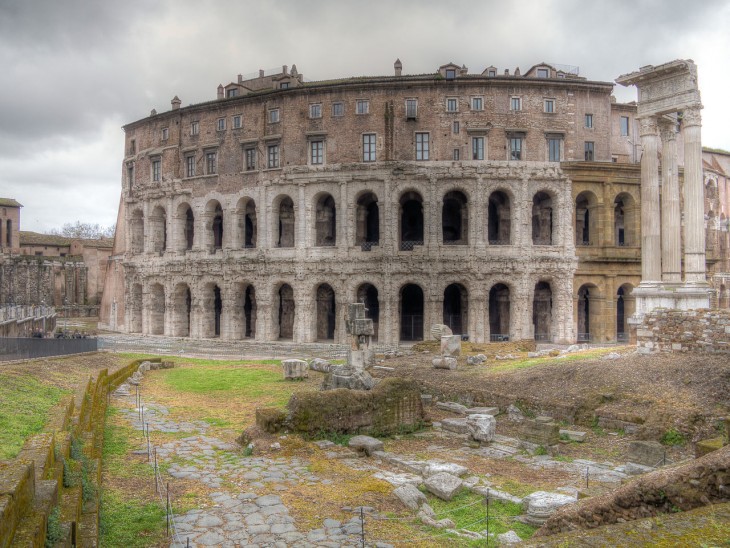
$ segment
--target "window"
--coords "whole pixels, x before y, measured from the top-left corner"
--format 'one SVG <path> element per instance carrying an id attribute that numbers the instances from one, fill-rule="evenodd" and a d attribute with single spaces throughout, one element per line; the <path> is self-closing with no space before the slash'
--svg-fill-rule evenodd
<path id="1" fill-rule="evenodd" d="M 472 110 L 479 111 L 483 110 L 483 98 L 481 97 L 473 97 L 471 101 L 471 106 Z"/>
<path id="2" fill-rule="evenodd" d="M 228 89 L 226 92 L 226 96 L 229 98 L 236 97 L 238 94 L 238 89 L 234 89 L 236 88 L 232 89 Z"/>
<path id="3" fill-rule="evenodd" d="M 447 98 L 446 102 L 447 112 L 457 112 L 458 108 L 458 102 L 456 98 Z"/>
<path id="4" fill-rule="evenodd" d="M 340 102 L 337 102 L 332 104 L 332 116 L 335 117 L 340 117 L 344 115 L 344 104 Z"/>
<path id="5" fill-rule="evenodd" d="M 310 146 L 310 163 L 313 165 L 318 165 L 323 164 L 323 154 L 324 142 L 320 140 L 316 141 L 311 141 Z"/>
<path id="6" fill-rule="evenodd" d="M 460 130 L 460 125 L 459 121 L 454 121 L 452 125 L 454 135 L 455 134 L 459 134 Z"/>
<path id="7" fill-rule="evenodd" d="M 376 162 L 376 134 L 364 134 L 362 138 L 363 140 L 363 162 Z"/>
<path id="8" fill-rule="evenodd" d="M 484 160 L 484 137 L 472 137 L 472 160 Z"/>
<path id="9" fill-rule="evenodd" d="M 152 180 L 155 181 L 160 181 L 161 161 L 159 158 L 157 159 L 152 160 Z"/>
<path id="10" fill-rule="evenodd" d="M 594 142 L 585 141 L 585 161 L 593 161 L 594 159 Z"/>
<path id="11" fill-rule="evenodd" d="M 548 78 L 549 76 L 549 70 L 546 68 L 538 68 L 537 71 L 537 77 L 540 78 Z"/>
<path id="12" fill-rule="evenodd" d="M 245 168 L 247 171 L 256 170 L 256 148 L 246 148 L 245 151 Z"/>
<path id="13" fill-rule="evenodd" d="M 322 115 L 321 104 L 310 104 L 309 107 L 309 117 L 312 118 L 321 118 Z"/>
<path id="14" fill-rule="evenodd" d="M 280 161 L 280 151 L 278 143 L 277 144 L 267 146 L 267 167 L 270 169 L 278 168 Z"/>
<path id="15" fill-rule="evenodd" d="M 186 177 L 195 177 L 195 155 L 189 155 L 185 157 L 185 167 Z"/>
<path id="16" fill-rule="evenodd" d="M 129 150 L 129 154 L 135 154 L 136 152 L 136 143 L 135 139 L 131 139 L 130 141 Z"/>
<path id="17" fill-rule="evenodd" d="M 131 189 L 133 185 L 134 181 L 134 166 L 132 165 L 128 165 L 127 170 L 127 180 L 129 188 Z"/>
<path id="18" fill-rule="evenodd" d="M 446 76 L 446 79 L 452 80 L 450 79 L 455 79 L 456 72 L 455 69 L 447 69 L 445 72 Z"/>
<path id="19" fill-rule="evenodd" d="M 560 151 L 561 139 L 557 138 L 548 138 L 548 158 L 550 162 L 558 162 L 561 160 Z"/>
<path id="20" fill-rule="evenodd" d="M 233 129 L 240 129 L 242 126 L 242 119 L 241 115 L 237 115 L 233 117 Z"/>
<path id="21" fill-rule="evenodd" d="M 269 123 L 278 123 L 280 120 L 280 111 L 277 107 L 276 109 L 273 109 L 269 110 Z"/>
<path id="22" fill-rule="evenodd" d="M 455 161 L 459 161 L 460 159 L 460 149 L 456 148 L 454 149 L 453 150 L 453 160 Z"/>
<path id="23" fill-rule="evenodd" d="M 206 152 L 206 174 L 215 174 L 217 170 L 217 155 L 216 151 Z"/>
<path id="24" fill-rule="evenodd" d="M 161 137 L 163 141 L 164 141 L 168 140 L 169 136 L 169 128 L 163 128 L 161 133 Z"/>
<path id="25" fill-rule="evenodd" d="M 217 131 L 223 131 L 226 129 L 225 118 L 219 118 L 217 121 Z"/>
<path id="26" fill-rule="evenodd" d="M 429 160 L 429 133 L 416 133 L 416 160 Z"/>
<path id="27" fill-rule="evenodd" d="M 521 160 L 522 152 L 522 137 L 512 137 L 509 139 L 510 147 L 510 160 Z"/>
<path id="28" fill-rule="evenodd" d="M 496 77 L 496 69 L 492 69 L 488 70 L 488 76 L 491 77 Z"/>
<path id="29" fill-rule="evenodd" d="M 585 127 L 588 128 L 593 128 L 593 115 L 591 114 L 585 114 Z"/>
<path id="30" fill-rule="evenodd" d="M 417 119 L 417 99 L 406 99 L 406 119 Z"/>
<path id="31" fill-rule="evenodd" d="M 510 104 L 510 110 L 515 111 L 520 111 L 521 109 L 521 98 L 519 97 L 511 97 Z"/>
<path id="32" fill-rule="evenodd" d="M 555 100 L 553 99 L 545 99 L 544 102 L 544 112 L 547 113 L 554 113 L 555 111 Z"/>
<path id="33" fill-rule="evenodd" d="M 199 123 L 198 121 L 195 121 L 191 122 L 191 129 L 190 133 L 192 136 L 199 135 Z"/>
<path id="34" fill-rule="evenodd" d="M 629 118 L 625 116 L 621 116 L 620 119 L 620 135 L 623 136 L 628 136 L 629 134 Z"/>
<path id="35" fill-rule="evenodd" d="M 356 114 L 361 115 L 368 114 L 369 112 L 369 101 L 367 100 L 357 100 L 356 105 Z"/>
<path id="36" fill-rule="evenodd" d="M 289 82 L 281 82 L 279 86 L 280 89 L 289 89 Z"/>

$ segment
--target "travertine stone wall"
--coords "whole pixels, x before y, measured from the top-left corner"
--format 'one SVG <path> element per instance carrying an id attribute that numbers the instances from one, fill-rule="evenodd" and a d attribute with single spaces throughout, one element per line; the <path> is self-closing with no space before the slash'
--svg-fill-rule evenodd
<path id="1" fill-rule="evenodd" d="M 656 352 L 689 352 L 730 354 L 730 310 L 707 310 L 687 311 L 658 309 L 646 316 L 642 325 L 637 328 L 637 340 L 638 350 L 645 353 Z"/>

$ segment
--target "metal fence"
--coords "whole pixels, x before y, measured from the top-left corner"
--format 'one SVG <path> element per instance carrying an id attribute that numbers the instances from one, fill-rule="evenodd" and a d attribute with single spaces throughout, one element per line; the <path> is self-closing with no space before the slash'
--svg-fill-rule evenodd
<path id="1" fill-rule="evenodd" d="M 98 351 L 98 342 L 97 338 L 63 339 L 41 338 L 0 338 L 0 361 L 8 361 L 67 355 Z"/>

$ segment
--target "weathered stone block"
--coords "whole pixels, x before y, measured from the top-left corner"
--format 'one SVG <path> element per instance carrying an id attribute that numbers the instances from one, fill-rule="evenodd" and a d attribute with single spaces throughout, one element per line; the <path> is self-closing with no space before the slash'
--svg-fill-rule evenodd
<path id="1" fill-rule="evenodd" d="M 436 474 L 426 479 L 424 483 L 427 490 L 439 498 L 443 500 L 449 501 L 460 491 L 463 486 L 463 481 L 459 478 L 451 474 L 444 472 Z"/>
<path id="2" fill-rule="evenodd" d="M 724 443 L 722 442 L 724 441 L 722 437 L 717 437 L 719 438 L 715 438 L 698 441 L 695 445 L 695 458 L 701 457 L 711 452 L 719 449 L 723 447 Z"/>
<path id="3" fill-rule="evenodd" d="M 562 429 L 558 431 L 561 438 L 566 438 L 572 441 L 580 442 L 584 442 L 587 436 L 586 432 L 577 431 Z"/>
<path id="4" fill-rule="evenodd" d="M 499 414 L 499 407 L 475 407 L 466 409 L 466 415 L 478 414 L 482 414 L 495 416 Z"/>
<path id="5" fill-rule="evenodd" d="M 382 451 L 384 447 L 383 442 L 375 438 L 364 435 L 358 435 L 351 438 L 348 443 L 348 446 L 370 457 L 375 451 Z"/>
<path id="6" fill-rule="evenodd" d="M 559 424 L 552 422 L 538 422 L 534 420 L 525 419 L 520 426 L 519 437 L 527 442 L 547 447 L 559 443 Z"/>
<path id="7" fill-rule="evenodd" d="M 421 504 L 426 503 L 426 496 L 415 486 L 409 483 L 405 483 L 393 491 L 393 493 L 405 506 L 414 511 L 418 509 Z"/>
<path id="8" fill-rule="evenodd" d="M 439 357 L 432 360 L 433 367 L 437 369 L 442 369 L 455 370 L 457 367 L 457 362 L 456 358 L 450 357 Z"/>
<path id="9" fill-rule="evenodd" d="M 485 442 L 490 442 L 493 440 L 496 430 L 496 420 L 493 415 L 483 414 L 473 414 L 466 417 L 466 422 L 470 437 L 476 441 Z"/>
<path id="10" fill-rule="evenodd" d="M 469 434 L 469 427 L 467 424 L 466 419 L 447 418 L 441 421 L 441 425 L 442 429 L 459 434 Z"/>
<path id="11" fill-rule="evenodd" d="M 424 477 L 430 477 L 430 476 L 445 472 L 458 477 L 463 476 L 469 472 L 467 468 L 461 465 L 454 463 L 433 462 L 429 461 L 423 469 L 423 473 Z"/>
<path id="12" fill-rule="evenodd" d="M 526 512 L 525 521 L 536 526 L 542 525 L 551 515 L 561 507 L 575 502 L 576 498 L 563 494 L 546 492 L 542 491 L 538 491 L 529 495 L 523 499 L 523 506 Z"/>
<path id="13" fill-rule="evenodd" d="M 282 361 L 283 373 L 285 379 L 299 380 L 308 377 L 308 365 L 306 361 L 297 359 L 288 359 Z"/>
<path id="14" fill-rule="evenodd" d="M 436 405 L 437 408 L 453 412 L 462 415 L 466 414 L 467 410 L 466 406 L 453 402 L 437 402 Z"/>
<path id="15" fill-rule="evenodd" d="M 647 466 L 656 467 L 662 465 L 665 455 L 666 450 L 660 443 L 653 441 L 645 441 L 639 440 L 630 442 L 627 461 Z"/>
<path id="16" fill-rule="evenodd" d="M 446 356 L 453 357 L 459 356 L 461 352 L 461 335 L 448 335 L 441 337 L 441 344 L 440 348 L 442 356 Z"/>

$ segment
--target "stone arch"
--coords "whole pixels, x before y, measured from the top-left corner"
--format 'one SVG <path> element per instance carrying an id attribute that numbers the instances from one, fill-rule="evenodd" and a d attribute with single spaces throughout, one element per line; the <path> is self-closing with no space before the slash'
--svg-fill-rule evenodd
<path id="1" fill-rule="evenodd" d="M 142 319 L 143 309 L 143 288 L 141 283 L 133 283 L 131 287 L 130 296 L 130 302 L 128 307 L 129 323 L 129 332 L 134 333 L 142 333 L 142 329 L 143 323 Z"/>
<path id="2" fill-rule="evenodd" d="M 416 191 L 407 191 L 402 194 L 399 200 L 400 208 L 399 220 L 400 236 L 400 250 L 412 250 L 415 245 L 424 245 L 424 224 L 423 199 L 420 193 Z"/>
<path id="3" fill-rule="evenodd" d="M 361 246 L 364 251 L 370 250 L 371 246 L 379 244 L 380 230 L 380 224 L 378 200 L 377 196 L 372 191 L 367 191 L 357 198 L 356 217 L 356 244 Z"/>
<path id="4" fill-rule="evenodd" d="M 212 281 L 203 284 L 199 303 L 200 307 L 201 329 L 201 338 L 217 338 L 221 336 L 222 331 L 223 305 L 222 292 L 218 283 Z"/>
<path id="5" fill-rule="evenodd" d="M 207 223 L 206 224 L 206 230 L 209 249 L 214 250 L 222 249 L 223 245 L 224 229 L 224 219 L 222 206 L 218 200 L 213 199 L 208 202 L 205 209 Z"/>
<path id="6" fill-rule="evenodd" d="M 633 285 L 629 283 L 624 283 L 618 289 L 616 295 L 616 336 L 617 342 L 629 342 L 629 327 L 627 321 L 635 311 L 635 301 L 632 294 L 633 290 Z"/>
<path id="7" fill-rule="evenodd" d="M 192 301 L 192 291 L 187 283 L 181 282 L 176 285 L 173 294 L 173 300 L 172 335 L 178 337 L 189 337 L 191 333 Z"/>
<path id="8" fill-rule="evenodd" d="M 334 198 L 328 193 L 324 192 L 319 194 L 315 198 L 315 236 L 314 241 L 316 246 L 336 246 L 336 204 Z"/>
<path id="9" fill-rule="evenodd" d="M 165 208 L 160 205 L 154 206 L 154 208 L 148 220 L 148 224 L 150 236 L 150 250 L 155 253 L 163 253 L 167 247 L 167 217 Z"/>
<path id="10" fill-rule="evenodd" d="M 488 241 L 490 245 L 507 245 L 511 244 L 511 219 L 512 215 L 511 208 L 511 198 L 504 190 L 498 189 L 491 193 L 488 200 Z"/>
<path id="11" fill-rule="evenodd" d="M 425 303 L 423 289 L 418 285 L 410 283 L 402 286 L 399 293 L 400 325 L 400 339 L 404 341 L 414 341 L 423 340 L 423 327 Z"/>
<path id="12" fill-rule="evenodd" d="M 584 246 L 595 245 L 598 241 L 598 229 L 597 208 L 598 201 L 595 194 L 590 191 L 583 191 L 576 196 L 574 207 L 575 223 L 575 244 L 578 246 Z"/>
<path id="13" fill-rule="evenodd" d="M 295 212 L 294 203 L 291 197 L 287 195 L 281 195 L 274 201 L 274 212 L 275 210 L 274 221 L 275 247 L 284 248 L 290 248 L 295 246 Z"/>
<path id="14" fill-rule="evenodd" d="M 242 197 L 238 202 L 236 208 L 236 227 L 240 236 L 240 244 L 242 248 L 256 248 L 258 231 L 256 206 L 255 202 L 252 198 Z"/>
<path id="15" fill-rule="evenodd" d="M 366 317 L 370 318 L 373 322 L 374 334 L 373 340 L 377 340 L 378 336 L 380 313 L 379 297 L 377 288 L 373 285 L 369 283 L 363 283 L 356 289 L 356 302 L 363 303 L 366 309 Z"/>
<path id="16" fill-rule="evenodd" d="M 614 201 L 614 242 L 616 246 L 627 246 L 634 245 L 638 241 L 635 233 L 636 219 L 636 202 L 631 194 L 623 192 L 617 195 Z"/>
<path id="17" fill-rule="evenodd" d="M 532 201 L 532 239 L 533 245 L 554 245 L 554 237 L 555 221 L 553 212 L 554 208 L 554 197 L 548 191 L 539 191 L 534 194 Z"/>
<path id="18" fill-rule="evenodd" d="M 494 342 L 510 341 L 511 304 L 511 296 L 510 287 L 503 283 L 496 283 L 490 288 L 488 304 L 489 310 L 489 319 L 490 341 Z"/>
<path id="19" fill-rule="evenodd" d="M 294 294 L 292 287 L 286 283 L 279 284 L 275 290 L 274 309 L 274 333 L 276 339 L 292 340 L 294 336 L 295 305 Z"/>
<path id="20" fill-rule="evenodd" d="M 550 282 L 546 281 L 538 281 L 535 286 L 533 297 L 533 316 L 534 338 L 537 342 L 552 342 L 553 289 Z"/>
<path id="21" fill-rule="evenodd" d="M 315 324 L 316 340 L 334 340 L 336 332 L 336 305 L 335 292 L 329 284 L 324 283 L 317 286 L 315 298 L 316 304 Z"/>
<path id="22" fill-rule="evenodd" d="M 582 284 L 577 292 L 577 342 L 582 343 L 589 343 L 599 339 L 600 335 L 600 321 L 602 309 L 599 299 L 600 295 L 598 288 L 595 284 L 589 283 Z"/>
<path id="23" fill-rule="evenodd" d="M 142 209 L 137 208 L 132 211 L 130 215 L 129 226 L 129 250 L 133 253 L 142 253 L 144 249 L 144 215 Z"/>
<path id="24" fill-rule="evenodd" d="M 257 309 L 255 289 L 254 286 L 249 284 L 246 287 L 243 294 L 243 303 L 244 327 L 243 334 L 244 338 L 256 338 L 256 329 Z"/>
<path id="25" fill-rule="evenodd" d="M 186 202 L 182 202 L 177 206 L 175 221 L 176 229 L 175 231 L 178 242 L 177 251 L 192 250 L 194 245 L 195 227 L 195 218 L 191 205 Z"/>
<path id="26" fill-rule="evenodd" d="M 468 330 L 468 291 L 461 283 L 452 283 L 445 288 L 443 298 L 443 323 L 451 328 L 454 334 L 466 334 Z"/>
<path id="27" fill-rule="evenodd" d="M 149 320 L 148 330 L 149 334 L 156 335 L 163 335 L 165 331 L 165 290 L 163 285 L 159 283 L 152 283 L 149 288 L 149 302 L 147 308 Z"/>
<path id="28" fill-rule="evenodd" d="M 443 195 L 442 214 L 442 231 L 443 243 L 446 245 L 468 245 L 468 200 L 466 195 L 462 192 L 458 190 L 453 190 Z"/>

